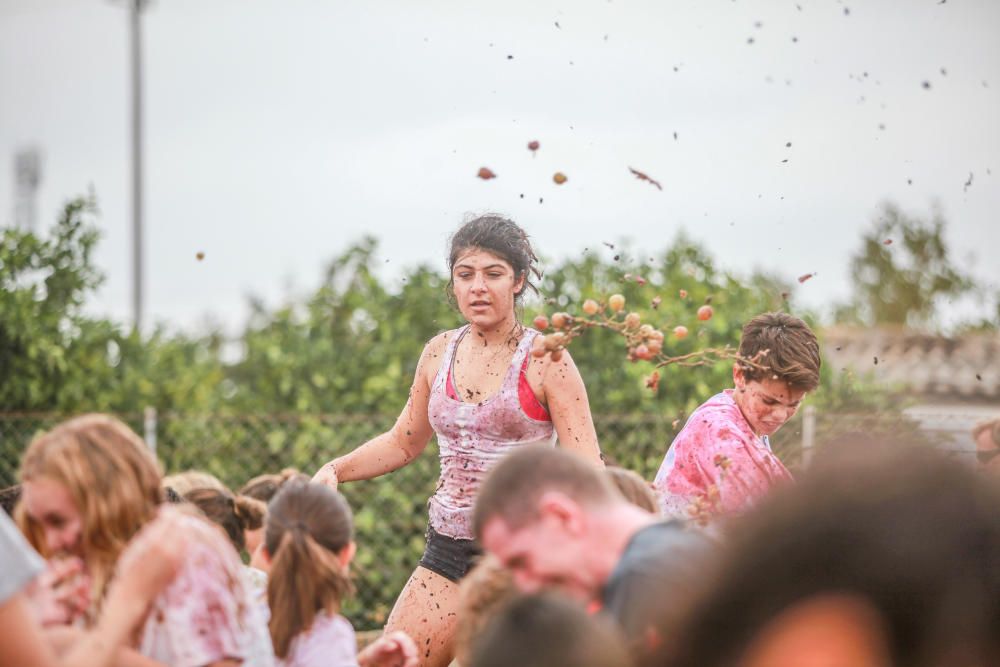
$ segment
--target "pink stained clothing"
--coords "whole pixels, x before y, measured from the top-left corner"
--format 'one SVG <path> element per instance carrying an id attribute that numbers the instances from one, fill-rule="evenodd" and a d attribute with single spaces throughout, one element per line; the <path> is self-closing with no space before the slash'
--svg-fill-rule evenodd
<path id="1" fill-rule="evenodd" d="M 266 620 L 253 600 L 244 568 L 237 553 L 215 526 L 193 516 L 184 518 L 189 541 L 185 562 L 176 578 L 155 600 L 143 629 L 140 651 L 143 655 L 173 667 L 199 667 L 225 659 L 240 660 L 242 667 L 272 667 L 274 659 Z"/>
<path id="2" fill-rule="evenodd" d="M 454 331 L 432 386 L 428 405 L 429 421 L 436 434 L 440 452 L 441 474 L 435 494 L 429 500 L 430 526 L 439 533 L 455 539 L 473 539 L 472 513 L 475 496 L 489 469 L 514 448 L 529 444 L 554 444 L 556 436 L 552 421 L 534 419 L 524 412 L 519 394 L 519 376 L 524 372 L 523 363 L 538 332 L 527 328 L 515 352 L 500 388 L 496 394 L 478 403 L 467 403 L 448 396 L 446 382 L 452 367 L 458 343 L 470 328 L 466 326 Z"/>
<path id="3" fill-rule="evenodd" d="M 738 513 L 750 507 L 775 484 L 791 480 L 790 473 L 771 451 L 767 437 L 758 437 L 745 419 L 732 396 L 733 390 L 729 389 L 709 399 L 694 412 L 673 442 L 654 480 L 653 486 L 665 516 L 678 518 L 703 520 L 722 514 Z"/>
<path id="4" fill-rule="evenodd" d="M 293 639 L 287 656 L 283 659 L 277 659 L 276 667 L 357 667 L 357 640 L 355 632 L 349 621 L 339 614 L 332 615 L 320 611 L 309 629 L 299 634 Z"/>

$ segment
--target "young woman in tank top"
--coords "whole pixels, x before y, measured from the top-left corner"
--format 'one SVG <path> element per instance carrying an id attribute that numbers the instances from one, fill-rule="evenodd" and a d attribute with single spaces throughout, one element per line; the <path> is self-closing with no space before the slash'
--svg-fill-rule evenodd
<path id="1" fill-rule="evenodd" d="M 479 550 L 473 539 L 471 519 L 475 495 L 488 470 L 510 450 L 531 443 L 555 443 L 579 453 L 598 466 L 602 464 L 584 383 L 568 352 L 557 361 L 528 354 L 538 332 L 520 325 L 515 308 L 526 289 L 535 289 L 530 278 L 539 276 L 535 255 L 525 232 L 512 221 L 491 214 L 468 222 L 452 237 L 449 257 L 450 289 L 467 325 L 438 335 L 427 343 L 419 360 L 408 402 L 392 429 L 370 440 L 356 450 L 323 466 L 313 478 L 336 488 L 336 483 L 373 478 L 404 466 L 421 453 L 433 435 L 438 439 L 442 472 L 436 492 L 430 500 L 426 550 L 418 566 L 401 593 L 388 620 L 387 630 L 403 630 L 416 640 L 424 666 L 448 665 L 452 658 L 452 640 L 456 620 L 458 581 L 465 575 Z"/>

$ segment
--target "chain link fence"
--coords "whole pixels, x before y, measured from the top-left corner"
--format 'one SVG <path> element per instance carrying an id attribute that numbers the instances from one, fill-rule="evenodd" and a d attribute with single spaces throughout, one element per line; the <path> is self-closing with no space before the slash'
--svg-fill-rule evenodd
<path id="1" fill-rule="evenodd" d="M 231 488 L 238 489 L 253 476 L 292 467 L 311 473 L 326 461 L 349 451 L 392 426 L 396 415 L 212 415 L 164 414 L 119 414 L 154 450 L 167 474 L 196 469 L 216 475 Z M 435 442 L 409 466 L 376 480 L 346 484 L 340 487 L 354 510 L 358 548 L 354 566 L 358 592 L 344 610 L 358 629 L 372 629 L 382 626 L 397 596 L 422 554 L 427 517 L 426 502 L 435 489 L 439 470 Z M 807 409 L 801 412 L 771 440 L 777 455 L 793 469 L 802 466 L 816 446 L 849 433 L 912 435 L 915 439 L 938 442 L 947 449 L 972 452 L 967 429 L 982 416 L 956 413 L 922 421 L 920 415 L 892 414 L 817 414 Z M 595 420 L 603 450 L 610 460 L 652 479 L 682 422 L 654 415 L 597 416 Z M 20 454 L 36 434 L 62 421 L 67 416 L 47 413 L 0 413 L 0 489 L 16 483 Z"/>

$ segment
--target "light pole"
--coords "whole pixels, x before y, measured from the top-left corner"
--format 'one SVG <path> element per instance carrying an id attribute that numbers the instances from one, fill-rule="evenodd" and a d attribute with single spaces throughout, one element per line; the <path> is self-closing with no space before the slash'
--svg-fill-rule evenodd
<path id="1" fill-rule="evenodd" d="M 131 147 L 132 185 L 133 271 L 133 325 L 136 332 L 140 331 L 143 320 L 143 289 L 144 285 L 143 266 L 143 195 L 142 187 L 143 163 L 142 141 L 143 137 L 142 94 L 142 59 L 141 14 L 148 0 L 127 0 L 129 13 L 131 69 L 131 116 L 132 126 Z"/>

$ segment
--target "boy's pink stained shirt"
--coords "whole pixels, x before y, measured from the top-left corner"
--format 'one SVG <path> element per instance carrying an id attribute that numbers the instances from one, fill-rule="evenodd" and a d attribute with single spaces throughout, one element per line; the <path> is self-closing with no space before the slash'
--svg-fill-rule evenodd
<path id="1" fill-rule="evenodd" d="M 778 483 L 792 480 L 791 474 L 772 452 L 767 438 L 755 434 L 735 402 L 732 389 L 728 389 L 706 401 L 691 416 L 672 444 L 655 478 L 653 485 L 664 516 L 703 521 L 714 516 L 737 513 L 746 510 Z"/>

